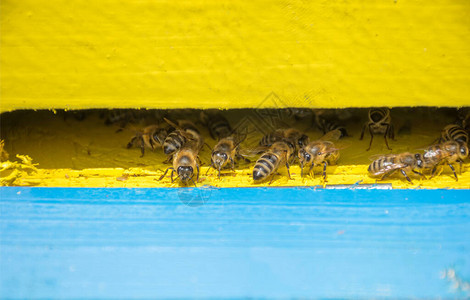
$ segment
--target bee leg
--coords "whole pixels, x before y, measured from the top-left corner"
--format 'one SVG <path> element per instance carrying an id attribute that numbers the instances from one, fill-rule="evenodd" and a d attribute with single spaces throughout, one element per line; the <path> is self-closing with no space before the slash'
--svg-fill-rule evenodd
<path id="1" fill-rule="evenodd" d="M 173 157 L 173 155 L 169 155 L 165 161 L 162 163 L 166 164 L 171 163 L 171 161 Z"/>
<path id="2" fill-rule="evenodd" d="M 411 179 L 409 177 L 405 171 L 406 170 L 400 169 L 401 172 L 410 183 L 412 183 Z"/>
<path id="3" fill-rule="evenodd" d="M 152 151 L 153 150 L 155 149 L 154 144 L 155 144 L 152 137 L 151 136 L 150 134 L 149 137 L 149 143 L 151 147 Z"/>
<path id="4" fill-rule="evenodd" d="M 195 181 L 199 182 L 199 176 L 200 170 L 199 165 L 196 164 L 197 176 L 197 180 Z"/>
<path id="5" fill-rule="evenodd" d="M 326 180 L 326 175 L 327 163 L 328 162 L 324 161 L 323 176 L 323 180 L 327 181 Z"/>
<path id="6" fill-rule="evenodd" d="M 303 162 L 300 163 L 301 173 L 301 177 L 303 177 Z"/>
<path id="7" fill-rule="evenodd" d="M 463 160 L 459 159 L 458 162 L 459 160 L 459 174 L 461 175 L 462 174 L 462 170 Z"/>
<path id="8" fill-rule="evenodd" d="M 171 173 L 171 177 L 170 175 L 171 179 L 172 184 L 174 181 L 173 177 L 174 175 L 174 171 L 175 173 L 174 168 Z"/>
<path id="9" fill-rule="evenodd" d="M 397 170 L 393 170 L 389 172 L 384 174 L 380 179 L 380 180 L 384 180 L 395 172 Z"/>
<path id="10" fill-rule="evenodd" d="M 170 170 L 171 168 L 172 172 L 173 175 L 174 169 L 173 167 L 172 167 L 170 167 L 166 169 L 164 173 L 159 179 L 160 180 L 162 180 L 167 173 L 169 169 Z"/>
<path id="11" fill-rule="evenodd" d="M 202 165 L 204 165 L 201 161 L 199 156 L 196 157 L 197 161 L 197 164 Z"/>
<path id="12" fill-rule="evenodd" d="M 129 142 L 126 147 L 128 149 L 132 147 L 134 143 L 137 138 L 137 136 L 134 136 Z"/>
<path id="13" fill-rule="evenodd" d="M 386 124 L 387 128 L 385 132 L 384 137 L 385 143 L 387 147 L 387 149 L 392 150 L 389 146 L 388 144 L 387 135 L 388 134 L 389 134 L 390 129 L 390 125 L 388 124 Z"/>
<path id="14" fill-rule="evenodd" d="M 276 174 L 274 172 L 269 183 L 270 186 Z"/>
<path id="15" fill-rule="evenodd" d="M 392 138 L 390 139 L 395 140 L 394 125 L 392 124 L 390 124 L 389 129 L 389 138 Z"/>
<path id="16" fill-rule="evenodd" d="M 455 177 L 456 181 L 458 181 L 458 178 L 454 168 L 452 164 L 448 164 L 451 169 L 452 170 Z"/>
<path id="17" fill-rule="evenodd" d="M 313 167 L 314 169 L 314 164 L 312 161 L 312 164 L 311 164 L 308 172 L 311 176 L 312 172 Z M 313 178 L 315 178 L 315 173 L 313 170 Z"/>
<path id="18" fill-rule="evenodd" d="M 230 156 L 231 166 L 232 171 L 235 171 L 235 162 L 234 161 Z"/>
<path id="19" fill-rule="evenodd" d="M 435 165 L 432 170 L 431 173 L 431 177 L 429 178 L 433 178 L 435 175 L 435 173 L 437 169 L 437 165 Z"/>
<path id="20" fill-rule="evenodd" d="M 363 139 L 366 127 L 367 127 L 367 124 L 364 124 L 362 128 L 360 139 L 361 141 Z"/>
<path id="21" fill-rule="evenodd" d="M 217 170 L 218 170 L 218 178 L 220 181 L 221 174 L 221 170 L 219 166 Z"/>
<path id="22" fill-rule="evenodd" d="M 289 179 L 292 179 L 290 173 L 289 165 L 286 161 L 287 174 L 288 172 Z"/>
<path id="23" fill-rule="evenodd" d="M 426 178 L 427 177 L 423 174 L 415 170 L 411 170 L 412 172 L 422 177 L 424 177 L 425 180 Z"/>
<path id="24" fill-rule="evenodd" d="M 143 157 L 145 152 L 145 143 L 143 137 L 141 137 L 141 156 L 139 157 Z"/>
<path id="25" fill-rule="evenodd" d="M 369 124 L 369 132 L 371 137 L 368 149 L 365 150 L 368 151 L 371 149 L 372 142 L 374 137 L 371 127 L 372 124 Z"/>
<path id="26" fill-rule="evenodd" d="M 438 172 L 438 175 L 439 177 L 444 170 L 444 165 L 440 165 L 440 168 Z"/>

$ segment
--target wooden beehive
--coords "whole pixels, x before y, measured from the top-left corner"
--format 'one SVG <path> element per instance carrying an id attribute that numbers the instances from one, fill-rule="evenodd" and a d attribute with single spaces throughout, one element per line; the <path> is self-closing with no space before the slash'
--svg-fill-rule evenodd
<path id="1" fill-rule="evenodd" d="M 343 109 L 390 107 L 399 123 L 411 117 L 414 131 L 391 142 L 394 151 L 406 151 L 428 145 L 444 125 L 453 120 L 447 112 L 470 106 L 469 1 L 374 0 L 365 2 L 343 1 L 111 1 L 19 0 L 0 2 L 0 107 L 3 140 L 12 162 L 19 153 L 23 162 L 1 178 L 8 185 L 39 187 L 0 187 L 0 298 L 241 297 L 376 298 L 452 298 L 468 296 L 469 202 L 470 174 L 467 163 L 457 183 L 448 173 L 409 184 L 401 178 L 390 178 L 383 187 L 367 176 L 367 141 L 358 142 L 360 128 L 366 117 L 366 110 L 358 112 L 359 121 L 350 122 L 352 134 L 339 166 L 329 171 L 329 185 L 347 190 L 325 190 L 319 178 L 300 179 L 298 166 L 292 166 L 293 181 L 282 177 L 265 190 L 266 183 L 252 188 L 248 166 L 219 181 L 214 173 L 201 180 L 199 188 L 166 188 L 180 185 L 156 180 L 163 172 L 162 156 L 151 152 L 141 159 L 139 149 L 124 149 L 137 126 L 116 133 L 116 127 L 105 127 L 95 111 L 84 121 L 75 120 L 70 112 L 93 109 L 219 109 L 233 118 L 241 111 L 295 108 L 318 109 Z M 370 155 L 387 152 L 381 144 L 377 144 Z M 416 114 L 416 107 L 425 107 L 425 114 Z M 426 190 L 433 188 L 453 188 L 461 190 Z M 376 190 L 393 187 L 401 190 Z"/>

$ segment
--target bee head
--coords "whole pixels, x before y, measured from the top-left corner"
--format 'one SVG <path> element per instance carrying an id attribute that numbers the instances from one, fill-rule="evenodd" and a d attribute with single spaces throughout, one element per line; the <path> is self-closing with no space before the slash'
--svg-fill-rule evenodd
<path id="1" fill-rule="evenodd" d="M 302 164 L 306 164 L 310 163 L 312 159 L 312 155 L 309 153 L 303 148 L 302 147 L 299 151 L 298 155 L 300 163 Z"/>
<path id="2" fill-rule="evenodd" d="M 218 168 L 222 168 L 228 161 L 228 156 L 225 152 L 215 151 L 212 154 L 212 163 Z"/>
<path id="3" fill-rule="evenodd" d="M 193 169 L 191 166 L 181 166 L 177 168 L 177 173 L 181 180 L 181 181 L 185 182 L 192 178 L 194 170 Z"/>
<path id="4" fill-rule="evenodd" d="M 377 123 L 382 120 L 384 116 L 378 111 L 373 111 L 370 115 L 371 120 L 376 123 Z"/>
<path id="5" fill-rule="evenodd" d="M 469 154 L 469 150 L 466 144 L 464 143 L 460 143 L 459 146 L 459 158 L 463 159 L 467 158 Z"/>
<path id="6" fill-rule="evenodd" d="M 414 155 L 416 162 L 418 168 L 423 168 L 424 166 L 424 164 L 421 154 L 416 154 Z"/>

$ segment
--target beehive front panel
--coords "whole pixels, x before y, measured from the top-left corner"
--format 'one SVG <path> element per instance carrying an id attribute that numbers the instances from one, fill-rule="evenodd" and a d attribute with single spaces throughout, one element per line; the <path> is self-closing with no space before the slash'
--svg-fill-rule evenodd
<path id="1" fill-rule="evenodd" d="M 0 2 L 1 98 L 0 110 L 68 108 L 198 108 L 303 107 L 436 106 L 467 106 L 470 92 L 470 70 L 468 13 L 470 8 L 469 1 L 438 0 L 431 3 L 419 0 L 407 1 L 328 2 L 278 1 L 111 1 L 20 0 Z M 282 103 L 262 102 L 272 92 L 284 99 Z"/>

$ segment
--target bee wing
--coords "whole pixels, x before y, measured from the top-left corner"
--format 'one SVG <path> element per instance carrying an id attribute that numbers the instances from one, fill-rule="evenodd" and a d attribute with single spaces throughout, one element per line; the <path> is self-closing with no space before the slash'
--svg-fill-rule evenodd
<path id="1" fill-rule="evenodd" d="M 443 151 L 442 149 L 427 148 L 429 149 L 425 149 L 425 155 L 424 153 L 425 158 L 427 157 L 434 156 L 439 157 L 442 159 L 444 159 L 450 156 L 452 156 L 452 154 L 447 151 Z"/>
<path id="2" fill-rule="evenodd" d="M 258 146 L 257 147 L 249 148 L 244 148 L 239 150 L 239 152 L 242 156 L 249 157 L 254 157 L 268 150 L 269 148 L 270 147 Z"/>
<path id="3" fill-rule="evenodd" d="M 162 118 L 171 126 L 176 129 L 183 131 L 181 127 L 172 121 L 166 118 L 166 117 Z"/>
<path id="4" fill-rule="evenodd" d="M 387 173 L 393 170 L 401 169 L 407 167 L 407 165 L 406 164 L 398 163 L 393 163 L 395 164 L 390 164 L 384 167 L 379 171 L 374 174 L 377 175 L 378 175 Z"/>
<path id="5" fill-rule="evenodd" d="M 394 170 L 401 169 L 407 167 L 407 165 L 402 163 L 389 163 L 387 164 L 375 172 L 371 172 L 372 174 L 376 176 L 378 175 L 382 175 Z M 383 155 L 382 158 L 384 158 Z"/>
<path id="6" fill-rule="evenodd" d="M 190 140 L 194 140 L 194 136 L 185 131 L 185 130 L 175 123 L 168 119 L 164 117 L 164 120 L 171 126 L 177 130 L 178 130 L 179 134 L 180 134 L 186 138 Z"/>
<path id="7" fill-rule="evenodd" d="M 449 152 L 445 151 L 444 151 L 440 148 L 432 147 L 439 144 L 433 143 L 433 144 L 428 146 L 418 148 L 415 150 L 421 150 L 425 152 L 425 155 L 430 156 L 439 156 L 443 158 L 443 159 L 452 155 Z"/>
<path id="8" fill-rule="evenodd" d="M 335 130 L 330 131 L 323 135 L 319 140 L 326 141 L 336 141 L 340 139 L 342 134 L 340 130 L 339 129 L 335 129 Z"/>
<path id="9" fill-rule="evenodd" d="M 372 161 L 379 160 L 377 159 L 382 159 L 390 157 L 395 156 L 394 154 L 378 154 L 370 156 L 369 155 L 369 160 Z"/>
<path id="10" fill-rule="evenodd" d="M 337 142 L 333 145 L 335 145 L 334 149 L 337 150 L 343 150 L 352 146 L 352 142 L 350 141 L 345 142 L 343 139 L 341 142 Z"/>

